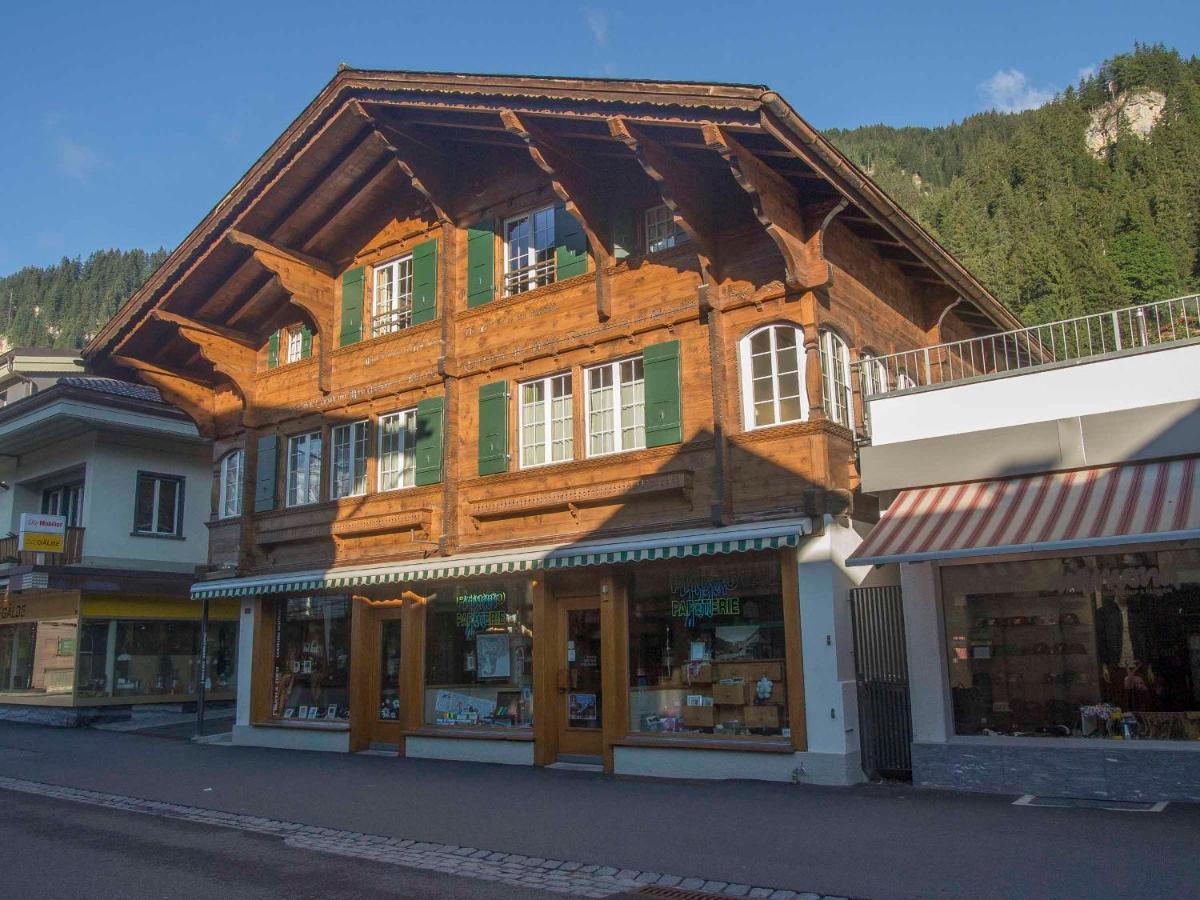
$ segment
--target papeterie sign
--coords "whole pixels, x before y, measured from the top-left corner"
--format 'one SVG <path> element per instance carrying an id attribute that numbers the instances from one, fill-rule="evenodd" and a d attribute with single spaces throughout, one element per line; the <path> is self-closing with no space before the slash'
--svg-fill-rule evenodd
<path id="1" fill-rule="evenodd" d="M 64 516 L 43 514 L 23 513 L 20 520 L 19 541 L 19 550 L 27 551 L 62 553 L 65 549 L 66 520 Z"/>

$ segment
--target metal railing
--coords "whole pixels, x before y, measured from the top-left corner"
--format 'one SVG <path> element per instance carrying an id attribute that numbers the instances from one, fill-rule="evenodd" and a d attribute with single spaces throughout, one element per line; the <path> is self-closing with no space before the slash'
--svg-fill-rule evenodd
<path id="1" fill-rule="evenodd" d="M 75 564 L 81 561 L 85 528 L 72 526 L 67 528 L 63 553 L 28 551 L 19 551 L 19 537 L 14 534 L 0 538 L 0 564 L 39 565 L 53 566 Z"/>
<path id="2" fill-rule="evenodd" d="M 1140 351 L 1177 342 L 1200 339 L 1200 295 L 1192 295 L 985 336 L 855 361 L 853 365 L 865 400 L 919 387 L 944 386 L 984 377 L 993 377 L 1042 367 L 1091 359 L 1116 353 Z"/>

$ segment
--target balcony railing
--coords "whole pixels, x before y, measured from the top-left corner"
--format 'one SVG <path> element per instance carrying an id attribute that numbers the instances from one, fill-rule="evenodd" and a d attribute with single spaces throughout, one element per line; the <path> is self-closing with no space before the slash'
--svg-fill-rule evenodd
<path id="1" fill-rule="evenodd" d="M 1192 295 L 970 339 L 860 360 L 854 364 L 864 400 L 919 388 L 947 385 L 1123 353 L 1138 352 L 1175 343 L 1200 339 L 1200 295 Z"/>
<path id="2" fill-rule="evenodd" d="M 19 539 L 15 534 L 0 538 L 0 564 L 39 565 L 50 566 L 76 564 L 81 561 L 85 528 L 80 527 L 67 527 L 64 553 L 54 553 L 38 551 L 18 551 Z"/>

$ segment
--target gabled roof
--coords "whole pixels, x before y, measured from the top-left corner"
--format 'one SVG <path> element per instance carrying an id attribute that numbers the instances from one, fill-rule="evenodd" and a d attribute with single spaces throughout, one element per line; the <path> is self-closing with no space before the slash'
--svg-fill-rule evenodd
<path id="1" fill-rule="evenodd" d="M 499 124 L 498 114 L 505 109 L 517 110 L 522 121 L 554 123 L 567 150 L 614 156 L 627 152 L 605 125 L 613 117 L 649 129 L 683 153 L 713 158 L 696 131 L 707 124 L 730 130 L 780 176 L 811 198 L 850 204 L 841 217 L 850 228 L 885 247 L 897 264 L 919 270 L 921 278 L 946 285 L 967 302 L 981 324 L 1002 329 L 1020 327 L 1020 321 L 898 205 L 792 109 L 780 95 L 761 85 L 370 70 L 343 68 L 87 346 L 86 357 L 115 353 L 132 329 L 182 283 L 194 294 L 201 318 L 220 322 L 223 314 L 274 291 L 270 277 L 245 265 L 248 251 L 225 240 L 236 229 L 296 251 L 336 262 L 347 252 L 332 236 L 335 232 L 311 218 L 313 208 L 340 210 L 352 197 L 370 190 L 396 189 L 391 166 L 401 157 L 395 144 L 442 159 L 450 146 L 467 160 L 483 159 L 479 146 L 525 150 L 519 136 Z M 174 355 L 169 328 L 160 322 L 144 341 L 166 360 Z M 459 191 L 472 166 L 454 165 L 451 192 Z M 263 331 L 271 322 L 256 322 L 251 330 Z M 415 188 L 421 181 L 405 168 Z"/>

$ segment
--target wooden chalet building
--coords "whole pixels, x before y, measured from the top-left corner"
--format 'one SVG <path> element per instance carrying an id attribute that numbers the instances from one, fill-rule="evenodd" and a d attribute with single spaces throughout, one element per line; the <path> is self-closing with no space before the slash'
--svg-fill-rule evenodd
<path id="1" fill-rule="evenodd" d="M 544 765 L 588 760 L 619 773 L 851 782 L 861 779 L 847 591 L 864 577 L 844 567 L 876 512 L 859 494 L 854 435 L 861 393 L 849 375 L 852 360 L 1019 325 L 986 290 L 774 92 L 758 86 L 342 70 L 94 340 L 86 353 L 97 371 L 141 379 L 184 408 L 214 441 L 210 572 L 192 588 L 195 597 L 242 599 L 238 743 L 347 751 L 394 746 L 401 755 Z"/>

